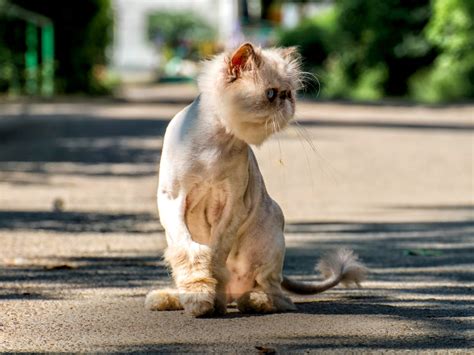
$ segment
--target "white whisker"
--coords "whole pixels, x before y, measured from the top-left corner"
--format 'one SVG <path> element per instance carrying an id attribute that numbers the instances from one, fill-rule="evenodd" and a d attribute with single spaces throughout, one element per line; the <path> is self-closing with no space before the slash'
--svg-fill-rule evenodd
<path id="1" fill-rule="evenodd" d="M 284 165 L 282 157 L 282 151 L 281 146 L 280 139 L 278 135 L 279 130 L 279 126 L 275 119 L 275 117 L 272 117 L 273 127 L 274 125 L 274 131 L 276 135 L 277 140 L 279 149 L 279 160 L 278 160 L 281 165 Z"/>
<path id="2" fill-rule="evenodd" d="M 296 125 L 294 126 L 299 133 L 304 139 L 311 148 L 311 150 L 315 153 L 319 160 L 318 164 L 321 170 L 326 176 L 331 177 L 331 179 L 337 183 L 341 183 L 339 177 L 344 175 L 337 169 L 322 155 L 307 131 L 295 118 L 293 121 Z M 320 162 L 324 163 L 328 169 L 327 171 Z"/>
<path id="3" fill-rule="evenodd" d="M 320 97 L 319 96 L 321 89 L 321 84 L 316 74 L 309 72 L 302 71 L 298 74 L 300 75 L 299 82 L 305 92 L 308 86 L 311 88 L 316 88 L 313 82 L 317 82 L 317 92 L 316 97 Z"/>
<path id="4" fill-rule="evenodd" d="M 308 156 L 304 143 L 301 139 L 302 138 L 308 141 L 308 138 L 307 138 L 298 130 L 298 126 L 293 127 L 295 128 L 298 135 L 299 141 L 303 150 L 307 164 L 310 176 L 311 183 L 312 197 L 315 196 L 314 179 L 313 173 L 312 172 L 311 163 Z"/>

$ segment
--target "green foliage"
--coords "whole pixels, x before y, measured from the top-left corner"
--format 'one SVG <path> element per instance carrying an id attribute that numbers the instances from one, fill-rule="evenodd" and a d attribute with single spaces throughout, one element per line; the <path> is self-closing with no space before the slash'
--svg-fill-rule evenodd
<path id="1" fill-rule="evenodd" d="M 474 2 L 470 0 L 433 0 L 434 14 L 425 30 L 426 36 L 431 43 L 438 48 L 440 52 L 432 66 L 415 74 L 410 81 L 410 93 L 418 100 L 430 102 L 452 101 L 474 97 Z"/>
<path id="2" fill-rule="evenodd" d="M 216 38 L 216 31 L 205 20 L 191 12 L 158 11 L 151 14 L 148 18 L 147 32 L 149 40 L 156 45 L 164 47 L 164 51 L 170 57 L 177 55 L 183 58 L 188 58 L 199 59 L 202 47 L 214 42 Z"/>
<path id="3" fill-rule="evenodd" d="M 344 60 L 351 60 L 346 56 L 340 56 L 330 55 L 325 62 L 325 66 L 319 79 L 321 87 L 319 89 L 321 96 L 327 98 L 333 98 L 342 99 L 350 96 L 351 89 L 351 85 L 344 71 L 346 64 L 342 64 Z"/>
<path id="4" fill-rule="evenodd" d="M 81 92 L 91 94 L 102 94 L 108 92 L 109 88 L 104 83 L 104 66 L 107 62 L 106 49 L 112 38 L 112 29 L 113 19 L 109 0 L 88 0 L 74 1 L 52 0 L 9 0 L 9 2 L 31 11 L 44 15 L 53 21 L 55 28 L 55 59 L 56 91 L 67 93 Z M 25 22 L 14 18 L 0 16 L 0 59 L 4 63 L 8 63 L 9 70 L 0 70 L 0 91 L 15 85 L 12 76 L 16 75 L 19 83 L 23 80 L 25 42 L 24 35 Z"/>
<path id="5" fill-rule="evenodd" d="M 464 55 L 472 52 L 474 45 L 474 37 L 473 33 L 474 27 L 474 2 L 469 0 L 433 0 L 434 13 L 426 29 L 428 39 L 434 44 L 442 49 L 445 53 Z"/>
<path id="6" fill-rule="evenodd" d="M 350 58 L 342 62 L 342 70 L 353 89 L 350 94 L 350 98 L 363 99 L 374 99 L 386 96 L 403 96 L 407 91 L 407 82 L 409 77 L 432 61 L 434 56 L 433 48 L 423 35 L 423 29 L 429 20 L 430 8 L 428 0 L 413 0 L 409 1 L 387 0 L 382 1 L 374 0 L 337 0 L 336 4 L 339 12 L 338 21 L 341 31 L 346 39 L 345 45 L 337 53 L 349 53 Z"/>
<path id="7" fill-rule="evenodd" d="M 23 67 L 25 46 L 25 26 L 22 26 L 22 21 L 6 16 L 6 1 L 1 1 L 0 4 L 0 92 L 7 91 L 18 93 L 23 80 L 23 72 L 18 68 Z M 19 50 L 13 50 L 17 48 Z"/>
<path id="8" fill-rule="evenodd" d="M 386 65 L 380 63 L 368 69 L 361 75 L 360 75 L 351 94 L 354 99 L 366 100 L 370 100 L 372 101 L 381 99 L 384 95 L 384 85 L 388 79 L 388 73 L 389 71 Z"/>
<path id="9" fill-rule="evenodd" d="M 299 45 L 306 62 L 306 70 L 310 70 L 320 77 L 321 85 L 321 96 L 331 98 L 347 98 L 359 100 L 375 100 L 385 97 L 408 97 L 418 100 L 436 102 L 473 97 L 474 65 L 474 33 L 473 29 L 474 15 L 474 1 L 469 0 L 374 0 L 335 0 L 335 5 L 332 11 L 304 21 L 294 29 L 281 32 L 279 38 L 279 45 Z"/>

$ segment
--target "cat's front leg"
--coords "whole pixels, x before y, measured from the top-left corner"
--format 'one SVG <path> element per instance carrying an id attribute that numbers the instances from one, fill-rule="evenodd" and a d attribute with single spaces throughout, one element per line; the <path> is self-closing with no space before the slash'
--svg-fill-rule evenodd
<path id="1" fill-rule="evenodd" d="M 168 247 L 165 253 L 165 258 L 172 268 L 173 276 L 178 289 L 180 302 L 186 312 L 196 317 L 214 314 L 214 304 L 216 296 L 216 289 L 217 281 L 212 272 L 212 254 L 211 249 L 207 246 L 191 241 L 185 244 L 173 244 Z"/>
<path id="2" fill-rule="evenodd" d="M 183 192 L 175 196 L 164 191 L 159 193 L 158 200 L 161 221 L 166 231 L 168 247 L 165 253 L 165 259 L 171 267 L 174 280 L 178 290 L 179 300 L 181 305 L 187 313 L 197 316 L 202 316 L 214 313 L 214 303 L 216 296 L 216 289 L 217 281 L 213 273 L 213 254 L 212 250 L 209 246 L 195 242 L 192 238 L 185 221 L 186 194 Z"/>

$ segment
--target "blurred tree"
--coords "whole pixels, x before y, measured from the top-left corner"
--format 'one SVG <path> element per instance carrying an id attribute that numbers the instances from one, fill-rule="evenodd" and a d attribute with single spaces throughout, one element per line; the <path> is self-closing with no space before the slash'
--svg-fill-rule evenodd
<path id="1" fill-rule="evenodd" d="M 278 44 L 282 46 L 292 46 L 297 45 L 304 60 L 305 71 L 314 71 L 320 68 L 330 53 L 336 50 L 335 46 L 338 41 L 338 30 L 336 20 L 336 11 L 330 10 L 324 12 L 313 18 L 303 20 L 297 27 L 288 30 L 280 31 L 278 35 Z"/>
<path id="2" fill-rule="evenodd" d="M 9 91 L 16 93 L 20 93 L 20 88 L 24 82 L 23 70 L 24 68 L 24 54 L 26 50 L 25 37 L 25 25 L 23 21 L 6 16 L 1 7 L 5 2 L 3 0 L 0 4 L 0 92 Z"/>
<path id="3" fill-rule="evenodd" d="M 474 0 L 433 0 L 434 13 L 425 31 L 428 40 L 439 49 L 439 54 L 430 68 L 419 72 L 410 80 L 411 92 L 414 97 L 420 100 L 431 102 L 450 101 L 470 98 L 474 98 Z"/>
<path id="4" fill-rule="evenodd" d="M 262 19 L 277 24 L 281 22 L 281 6 L 283 1 L 279 0 L 261 0 L 261 6 L 262 12 L 261 10 Z"/>
<path id="5" fill-rule="evenodd" d="M 431 64 L 437 54 L 437 47 L 427 39 L 424 30 L 430 18 L 431 12 L 430 0 L 335 0 L 333 9 L 319 14 L 314 18 L 303 21 L 297 28 L 282 33 L 279 37 L 279 45 L 298 45 L 306 61 L 306 70 L 316 71 L 322 84 L 322 95 L 328 97 L 374 100 L 387 96 L 407 96 L 409 78 L 415 73 Z"/>
<path id="6" fill-rule="evenodd" d="M 353 85 L 358 98 L 364 98 L 364 87 L 370 91 L 374 89 L 380 91 L 378 96 L 402 96 L 406 94 L 408 78 L 419 69 L 430 64 L 433 60 L 436 54 L 432 47 L 423 34 L 423 30 L 430 18 L 430 0 L 335 0 L 338 12 L 338 25 L 345 41 L 341 45 L 341 49 L 337 51 L 340 68 L 347 81 Z M 372 84 L 368 81 L 367 74 L 371 74 L 374 80 Z M 373 91 L 367 98 L 373 96 Z"/>
<path id="7" fill-rule="evenodd" d="M 106 50 L 112 38 L 112 30 L 113 19 L 109 0 L 89 0 L 73 1 L 51 0 L 9 0 L 9 2 L 29 10 L 46 16 L 52 19 L 56 29 L 55 34 L 56 85 L 57 91 L 66 93 L 81 92 L 92 94 L 101 94 L 107 92 L 107 88 L 102 77 L 104 66 L 107 62 Z M 22 56 L 24 52 L 24 22 L 12 19 L 0 18 L 0 52 L 2 46 L 7 48 L 10 55 L 17 58 L 10 61 L 20 74 L 24 64 L 18 58 Z"/>

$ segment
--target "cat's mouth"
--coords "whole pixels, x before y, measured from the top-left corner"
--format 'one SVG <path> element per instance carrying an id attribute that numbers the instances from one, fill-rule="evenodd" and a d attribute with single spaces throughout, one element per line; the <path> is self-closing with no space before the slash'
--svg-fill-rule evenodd
<path id="1" fill-rule="evenodd" d="M 263 116 L 256 116 L 246 117 L 242 122 L 246 124 L 258 126 L 260 125 L 264 125 L 268 122 L 271 121 L 271 118 L 265 115 L 266 116 L 261 115 Z"/>
<path id="2" fill-rule="evenodd" d="M 269 121 L 263 120 L 265 121 L 247 121 L 241 122 L 245 125 L 251 128 L 257 129 L 261 129 L 265 127 L 270 125 Z"/>
<path id="3" fill-rule="evenodd" d="M 277 132 L 284 128 L 284 126 L 287 124 L 283 124 L 275 119 L 266 117 L 268 118 L 266 118 L 258 121 L 244 121 L 243 124 L 249 129 L 253 129 L 251 130 L 266 132 L 266 135 L 272 134 Z"/>

